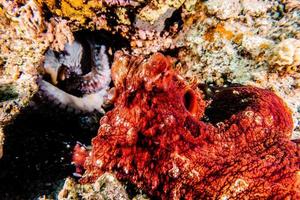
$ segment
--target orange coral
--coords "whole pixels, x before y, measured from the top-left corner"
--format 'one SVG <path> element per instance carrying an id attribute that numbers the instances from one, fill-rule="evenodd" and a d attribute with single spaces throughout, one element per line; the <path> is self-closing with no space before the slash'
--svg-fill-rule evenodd
<path id="1" fill-rule="evenodd" d="M 92 151 L 85 164 L 86 172 L 81 181 L 86 182 L 95 180 L 106 171 L 114 171 L 119 179 L 133 183 L 153 197 L 164 199 L 230 199 L 272 198 L 282 199 L 290 197 L 297 199 L 300 194 L 299 181 L 296 176 L 299 171 L 299 148 L 289 140 L 292 129 L 292 120 L 290 112 L 281 99 L 269 91 L 252 87 L 236 87 L 219 89 L 213 96 L 209 105 L 204 99 L 203 92 L 194 85 L 188 85 L 171 67 L 171 58 L 157 53 L 147 60 L 139 57 L 131 58 L 118 53 L 112 68 L 112 77 L 116 87 L 115 94 L 114 109 L 106 114 L 100 121 L 99 133 L 92 141 Z"/>

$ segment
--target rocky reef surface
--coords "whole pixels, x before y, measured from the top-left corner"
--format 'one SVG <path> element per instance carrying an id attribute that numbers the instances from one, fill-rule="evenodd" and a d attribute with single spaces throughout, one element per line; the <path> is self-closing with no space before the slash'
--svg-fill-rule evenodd
<path id="1" fill-rule="evenodd" d="M 300 92 L 299 87 L 299 51 L 300 33 L 299 24 L 300 20 L 299 1 L 290 0 L 286 1 L 232 0 L 228 1 L 208 0 L 199 5 L 194 12 L 197 13 L 191 17 L 192 25 L 185 24 L 186 35 L 184 36 L 181 44 L 187 47 L 180 52 L 180 57 L 187 69 L 186 76 L 191 77 L 196 75 L 201 83 L 212 83 L 218 85 L 226 85 L 234 83 L 246 85 L 251 85 L 272 90 L 282 97 L 293 111 L 293 118 L 295 124 L 293 138 L 299 138 L 299 96 Z"/>
<path id="2" fill-rule="evenodd" d="M 155 198 L 201 198 L 219 199 L 251 197 L 255 194 L 261 197 L 299 197 L 299 167 L 300 109 L 300 6 L 299 0 L 209 0 L 205 1 L 187 0 L 28 0 L 0 1 L 0 158 L 0 184 L 0 193 L 4 199 L 24 199 L 40 197 L 46 199 L 147 199 L 146 194 Z M 138 115 L 137 111 L 142 111 L 144 106 L 149 107 L 144 116 Z M 76 180 L 82 176 L 81 184 Z M 138 120 L 146 118 L 147 123 Z M 56 188 L 63 188 L 60 193 Z M 154 113 L 162 119 L 155 118 Z M 228 104 L 236 101 L 236 105 Z"/>

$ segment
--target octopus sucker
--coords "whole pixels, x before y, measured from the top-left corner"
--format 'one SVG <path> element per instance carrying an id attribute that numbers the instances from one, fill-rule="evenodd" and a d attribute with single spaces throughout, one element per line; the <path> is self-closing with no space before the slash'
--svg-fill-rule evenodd
<path id="1" fill-rule="evenodd" d="M 118 52 L 112 65 L 112 77 L 115 87 L 114 108 L 101 119 L 98 134 L 92 141 L 92 149 L 84 164 L 85 172 L 81 179 L 81 183 L 93 182 L 105 172 L 114 172 L 119 180 L 131 183 L 148 194 L 152 199 L 246 199 L 258 196 L 263 199 L 284 198 L 297 199 L 300 195 L 299 175 L 300 165 L 300 149 L 290 138 L 293 127 L 293 123 L 290 111 L 282 99 L 272 92 L 267 90 L 248 86 L 241 86 L 222 88 L 212 93 L 209 99 L 205 101 L 205 94 L 197 85 L 186 82 L 172 66 L 172 58 L 156 53 L 149 58 L 135 57 L 123 54 Z"/>
<path id="2" fill-rule="evenodd" d="M 43 78 L 39 83 L 41 90 L 44 94 L 41 96 L 45 96 L 49 99 L 62 107 L 68 107 L 70 111 L 73 109 L 77 111 L 90 112 L 96 111 L 103 112 L 102 106 L 108 96 L 107 93 L 111 79 L 110 65 L 108 56 L 106 52 L 106 48 L 103 44 L 98 43 L 92 38 L 87 38 L 86 41 L 80 40 L 76 40 L 70 44 L 67 43 L 63 52 L 56 52 L 50 49 L 46 52 L 43 67 L 45 73 L 44 77 L 50 77 L 48 78 Z"/>
<path id="3" fill-rule="evenodd" d="M 89 42 L 90 45 L 94 52 L 92 54 L 92 64 L 93 64 L 91 72 L 90 72 L 82 77 L 82 81 L 79 82 L 81 82 L 80 89 L 83 93 L 90 93 L 94 92 L 98 90 L 102 87 L 102 82 L 108 83 L 108 85 L 111 80 L 110 77 L 110 67 L 109 60 L 106 54 L 106 50 L 105 46 L 101 45 L 94 45 Z"/>
<path id="4" fill-rule="evenodd" d="M 105 97 L 107 94 L 105 90 L 101 90 L 95 93 L 85 95 L 81 97 L 77 97 L 73 95 L 67 93 L 51 84 L 44 80 L 41 80 L 39 83 L 41 90 L 42 93 L 47 95 L 46 96 L 48 99 L 56 104 L 60 105 L 60 108 L 64 108 L 69 107 L 71 109 L 75 109 L 76 112 L 90 112 L 97 111 L 103 113 L 104 113 L 102 106 L 104 102 Z"/>

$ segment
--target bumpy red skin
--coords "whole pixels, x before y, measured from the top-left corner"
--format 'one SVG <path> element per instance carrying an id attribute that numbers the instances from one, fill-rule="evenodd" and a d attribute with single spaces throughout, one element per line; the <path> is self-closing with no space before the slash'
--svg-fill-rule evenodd
<path id="1" fill-rule="evenodd" d="M 290 112 L 281 99 L 269 91 L 252 87 L 234 87 L 221 90 L 215 94 L 208 110 L 211 123 L 202 121 L 207 104 L 204 100 L 202 92 L 194 86 L 186 83 L 171 67 L 171 58 L 156 53 L 149 59 L 142 62 L 143 58 L 134 58 L 118 55 L 112 69 L 116 92 L 115 107 L 101 119 L 98 135 L 92 140 L 92 152 L 85 164 L 86 172 L 81 182 L 93 181 L 106 171 L 114 171 L 119 179 L 131 182 L 153 197 L 163 199 L 263 199 L 268 198 L 272 199 L 299 198 L 299 148 L 289 140 L 292 130 L 292 120 Z"/>
<path id="2" fill-rule="evenodd" d="M 73 162 L 76 168 L 76 173 L 81 174 L 82 174 L 84 168 L 83 167 L 89 152 L 86 149 L 83 145 L 77 144 L 76 144 L 73 150 L 72 158 L 72 162 Z"/>

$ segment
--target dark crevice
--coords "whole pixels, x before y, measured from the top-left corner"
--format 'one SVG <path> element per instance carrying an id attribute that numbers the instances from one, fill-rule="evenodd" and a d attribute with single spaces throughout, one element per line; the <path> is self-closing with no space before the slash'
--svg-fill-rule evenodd
<path id="1" fill-rule="evenodd" d="M 71 162 L 71 156 L 73 148 L 78 140 L 85 144 L 89 144 L 92 137 L 98 132 L 95 130 L 85 129 L 80 121 L 84 115 L 78 116 L 64 112 L 45 104 L 44 106 L 40 105 L 39 109 L 27 108 L 21 111 L 12 124 L 6 126 L 4 131 L 5 135 L 4 155 L 0 161 L 0 182 L 6 184 L 0 184 L 0 191 L 1 199 L 33 199 L 43 195 L 57 195 L 58 190 L 62 185 L 65 178 L 72 175 L 75 169 Z"/>
<path id="2" fill-rule="evenodd" d="M 212 100 L 211 104 L 206 108 L 205 113 L 205 117 L 201 120 L 209 122 L 213 124 L 224 121 L 228 119 L 233 115 L 236 114 L 241 111 L 246 109 L 252 102 L 253 100 L 251 95 L 249 94 L 234 94 L 233 90 L 229 88 L 228 89 L 224 88 L 226 89 L 221 89 L 218 91 L 214 91 L 215 93 L 211 100 Z"/>
<path id="3" fill-rule="evenodd" d="M 176 23 L 178 24 L 178 30 L 181 30 L 183 25 L 183 21 L 181 16 L 182 10 L 182 8 L 178 8 L 180 9 L 175 10 L 170 18 L 167 18 L 164 23 L 165 23 L 165 27 L 164 30 L 173 32 L 170 30 L 172 26 Z"/>

